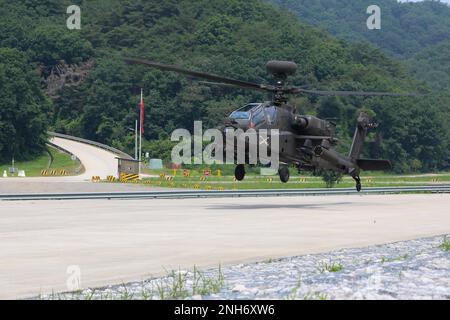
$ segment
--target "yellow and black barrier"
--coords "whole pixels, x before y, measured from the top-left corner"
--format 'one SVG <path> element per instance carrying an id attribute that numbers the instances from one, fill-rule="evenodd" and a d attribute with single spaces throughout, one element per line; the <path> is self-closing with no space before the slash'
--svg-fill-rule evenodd
<path id="1" fill-rule="evenodd" d="M 41 175 L 44 176 L 64 176 L 68 175 L 67 171 L 64 169 L 45 169 L 41 170 Z"/>
<path id="2" fill-rule="evenodd" d="M 137 174 L 121 174 L 120 177 L 120 182 L 124 183 L 133 182 L 137 182 L 139 179 L 139 175 Z"/>
<path id="3" fill-rule="evenodd" d="M 113 176 L 109 175 L 108 177 L 107 175 L 107 181 L 110 182 L 111 182 L 111 183 L 116 181 L 116 178 Z"/>
<path id="4" fill-rule="evenodd" d="M 92 176 L 91 181 L 95 183 L 98 182 L 102 181 L 100 180 L 102 179 L 98 176 Z"/>

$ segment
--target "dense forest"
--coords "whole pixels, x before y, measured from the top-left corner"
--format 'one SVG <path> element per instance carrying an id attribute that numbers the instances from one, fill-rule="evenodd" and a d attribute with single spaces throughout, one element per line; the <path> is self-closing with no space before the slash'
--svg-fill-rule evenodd
<path id="1" fill-rule="evenodd" d="M 9 160 L 12 152 L 17 157 L 30 157 L 38 151 L 47 128 L 109 144 L 132 154 L 134 139 L 130 129 L 138 115 L 136 98 L 142 86 L 146 92 L 145 148 L 152 156 L 166 158 L 170 149 L 169 135 L 176 128 L 192 128 L 194 120 L 203 120 L 205 127 L 214 127 L 232 110 L 248 102 L 268 100 L 264 94 L 239 90 L 212 88 L 176 74 L 126 65 L 122 60 L 122 56 L 137 56 L 249 81 L 270 82 L 264 64 L 271 59 L 284 59 L 298 62 L 299 72 L 290 79 L 291 84 L 308 86 L 320 89 L 369 90 L 429 93 L 421 97 L 390 98 L 328 97 L 320 98 L 309 96 L 292 97 L 290 102 L 301 112 L 338 120 L 340 148 L 347 149 L 350 144 L 358 111 L 363 108 L 369 111 L 380 124 L 377 132 L 370 135 L 365 153 L 366 157 L 381 157 L 391 159 L 397 172 L 437 170 L 447 168 L 450 157 L 449 100 L 447 95 L 436 92 L 424 82 L 414 79 L 403 65 L 388 57 L 377 48 L 363 44 L 348 44 L 329 35 L 326 31 L 304 24 L 295 16 L 262 1 L 252 0 L 209 0 L 187 1 L 100 0 L 78 1 L 82 11 L 82 30 L 67 30 L 66 25 L 66 9 L 71 1 L 49 0 L 26 0 L 19 2 L 0 0 L 0 86 L 0 161 Z"/>
<path id="2" fill-rule="evenodd" d="M 390 55 L 406 62 L 409 69 L 416 77 L 427 81 L 438 89 L 450 89 L 450 33 L 450 6 L 437 0 L 428 0 L 421 2 L 400 3 L 396 0 L 380 0 L 375 3 L 381 10 L 381 30 L 368 30 L 366 23 L 368 18 L 367 9 L 375 1 L 367 0 L 270 0 L 268 1 L 296 14 L 302 21 L 325 29 L 336 37 L 353 42 L 367 41 L 381 48 Z"/>

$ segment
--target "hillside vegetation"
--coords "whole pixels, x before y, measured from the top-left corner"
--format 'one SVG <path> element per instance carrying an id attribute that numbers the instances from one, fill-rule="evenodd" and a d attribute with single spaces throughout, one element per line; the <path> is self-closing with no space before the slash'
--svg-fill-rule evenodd
<path id="1" fill-rule="evenodd" d="M 428 0 L 421 2 L 400 3 L 396 0 L 380 0 L 375 2 L 370 0 L 268 0 L 269 2 L 286 9 L 298 16 L 302 21 L 322 28 L 339 38 L 353 42 L 365 41 L 377 46 L 393 57 L 406 61 L 409 69 L 418 79 L 426 80 L 436 88 L 450 90 L 450 34 L 450 6 L 435 0 Z M 381 30 L 368 30 L 366 23 L 369 16 L 366 12 L 368 7 L 375 4 L 381 8 Z"/>
<path id="2" fill-rule="evenodd" d="M 167 157 L 170 151 L 169 135 L 176 128 L 192 128 L 194 120 L 203 120 L 205 128 L 215 126 L 232 110 L 248 102 L 266 100 L 270 98 L 257 92 L 206 87 L 193 80 L 175 74 L 123 64 L 122 56 L 137 56 L 249 81 L 262 82 L 270 81 L 264 66 L 271 59 L 295 60 L 299 65 L 299 72 L 289 82 L 296 85 L 309 85 L 320 89 L 410 91 L 430 92 L 425 83 L 415 80 L 401 64 L 389 58 L 378 49 L 364 45 L 350 45 L 334 39 L 324 31 L 301 23 L 294 15 L 258 0 L 141 1 L 95 0 L 81 1 L 82 15 L 82 30 L 70 31 L 66 27 L 68 1 L 48 0 L 44 1 L 26 0 L 19 3 L 0 0 L 1 14 L 0 50 L 14 50 L 27 61 L 21 65 L 30 74 L 40 73 L 43 89 L 48 90 L 49 79 L 68 68 L 81 68 L 95 61 L 95 65 L 78 85 L 66 85 L 53 96 L 52 110 L 47 113 L 47 100 L 36 87 L 34 82 L 20 83 L 16 90 L 0 97 L 0 104 L 7 99 L 13 100 L 20 96 L 21 86 L 33 86 L 38 92 L 33 102 L 42 107 L 41 117 L 46 119 L 54 130 L 106 143 L 132 153 L 134 139 L 130 130 L 138 114 L 136 99 L 142 85 L 145 90 L 146 107 L 145 148 L 155 157 Z M 380 157 L 392 159 L 396 171 L 420 170 L 425 171 L 441 169 L 448 166 L 449 152 L 449 99 L 443 95 L 433 93 L 427 96 L 415 98 L 338 98 L 292 97 L 291 101 L 301 111 L 329 118 L 338 118 L 342 150 L 349 147 L 358 110 L 365 108 L 381 123 L 377 134 L 371 134 L 365 153 L 366 157 Z M 7 141 L 3 122 L 16 128 L 16 120 L 4 120 L 4 114 L 10 114 L 1 107 L 0 146 Z M 27 102 L 17 103 L 17 113 L 26 110 Z M 1 157 L 9 158 L 10 150 L 0 148 Z M 35 136 L 41 136 L 45 126 L 34 130 Z M 21 155 L 19 146 L 15 149 L 16 157 Z M 11 67 L 0 59 L 0 66 Z M 24 133 L 20 138 L 25 140 L 29 133 Z"/>

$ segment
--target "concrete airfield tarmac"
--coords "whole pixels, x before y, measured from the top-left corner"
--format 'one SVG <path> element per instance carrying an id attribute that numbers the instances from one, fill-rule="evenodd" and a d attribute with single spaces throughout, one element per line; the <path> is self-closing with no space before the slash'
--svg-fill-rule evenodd
<path id="1" fill-rule="evenodd" d="M 360 247 L 450 233 L 450 194 L 410 194 L 406 195 L 350 195 L 253 198 L 112 200 L 16 201 L 0 201 L 0 299 L 33 297 L 46 293 L 67 291 L 68 271 L 74 266 L 80 269 L 82 288 L 136 281 L 164 274 L 167 270 L 197 266 L 202 268 L 305 254 L 323 252 L 341 248 Z M 96 175 L 115 174 L 115 154 L 87 145 L 62 139 L 53 141 L 77 155 L 86 168 L 85 174 L 77 177 L 50 178 L 0 179 L 0 193 L 136 191 L 136 186 L 113 184 L 93 184 L 85 181 Z"/>
<path id="2" fill-rule="evenodd" d="M 54 291 L 67 291 L 68 266 L 80 267 L 82 288 L 142 280 L 149 277 L 165 274 L 165 270 L 223 265 L 310 253 L 324 252 L 339 248 L 360 247 L 450 233 L 450 217 L 449 212 L 450 194 L 417 195 L 355 195 L 322 197 L 312 196 L 299 197 L 156 200 L 94 200 L 1 202 L 0 227 L 0 298 L 24 298 Z"/>

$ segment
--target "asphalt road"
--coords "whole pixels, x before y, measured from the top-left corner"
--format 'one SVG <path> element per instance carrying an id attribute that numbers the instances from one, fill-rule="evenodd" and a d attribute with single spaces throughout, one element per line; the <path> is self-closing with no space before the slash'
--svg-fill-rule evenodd
<path id="1" fill-rule="evenodd" d="M 344 196 L 219 199 L 141 200 L 109 200 L 2 202 L 0 209 L 0 298 L 22 298 L 50 292 L 67 290 L 67 267 L 75 265 L 80 267 L 82 287 L 95 286 L 132 281 L 163 274 L 167 270 L 196 266 L 209 267 L 288 256 L 329 251 L 338 248 L 358 247 L 450 233 L 449 194 L 417 195 L 350 195 Z"/>
<path id="2" fill-rule="evenodd" d="M 90 179 L 94 176 L 98 176 L 105 178 L 109 175 L 117 176 L 117 156 L 113 153 L 94 146 L 62 138 L 53 137 L 50 141 L 56 145 L 68 151 L 77 156 L 85 168 L 85 172 L 81 175 L 73 177 L 66 177 L 65 180 L 85 180 Z"/>
<path id="3" fill-rule="evenodd" d="M 4 179 L 0 178 L 0 194 L 25 194 L 48 193 L 74 193 L 83 192 L 87 193 L 96 192 L 126 192 L 149 191 L 168 191 L 172 189 L 168 188 L 159 188 L 151 186 L 138 184 L 106 183 L 95 183 L 83 181 L 78 181 L 76 177 L 40 177 L 36 178 L 10 178 Z"/>
<path id="4" fill-rule="evenodd" d="M 103 180 L 109 175 L 117 176 L 117 155 L 103 149 L 90 145 L 66 139 L 53 137 L 50 141 L 53 143 L 77 156 L 85 168 L 85 172 L 77 176 L 48 177 L 8 178 L 0 178 L 0 194 L 6 194 L 19 193 L 23 194 L 32 193 L 54 193 L 77 192 L 91 192 L 136 191 L 157 190 L 163 190 L 160 188 L 151 188 L 144 186 L 117 184 L 94 184 L 89 182 L 93 176 L 100 176 Z"/>

